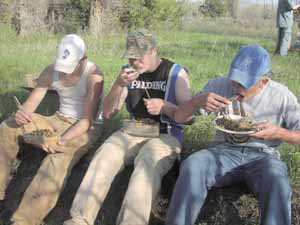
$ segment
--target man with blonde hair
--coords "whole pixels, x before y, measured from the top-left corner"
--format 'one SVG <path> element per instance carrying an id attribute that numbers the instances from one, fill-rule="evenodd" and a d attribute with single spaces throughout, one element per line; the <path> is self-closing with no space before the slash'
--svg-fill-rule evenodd
<path id="1" fill-rule="evenodd" d="M 182 125 L 174 121 L 174 111 L 178 104 L 188 100 L 191 96 L 187 72 L 182 66 L 167 59 L 159 57 L 156 41 L 152 34 L 148 30 L 142 29 L 129 33 L 127 39 L 127 47 L 125 56 L 130 64 L 122 68 L 108 95 L 104 98 L 103 111 L 104 117 L 109 118 L 119 111 L 125 102 L 131 119 L 128 125 L 112 134 L 101 146 L 97 151 L 75 197 L 71 210 L 71 219 L 63 224 L 68 225 L 93 225 L 99 210 L 108 192 L 114 177 L 127 165 L 134 165 L 134 170 L 130 180 L 116 224 L 121 225 L 148 225 L 152 204 L 156 198 L 160 189 L 162 177 L 169 171 L 179 155 L 182 141 Z M 152 121 L 148 123 L 142 121 Z"/>

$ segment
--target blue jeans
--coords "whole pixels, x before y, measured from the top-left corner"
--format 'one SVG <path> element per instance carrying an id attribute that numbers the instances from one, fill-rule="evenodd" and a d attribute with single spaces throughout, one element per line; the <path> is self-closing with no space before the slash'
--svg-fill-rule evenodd
<path id="1" fill-rule="evenodd" d="M 258 200 L 261 218 L 260 219 L 260 224 L 265 225 L 291 225 L 291 195 L 292 193 L 289 181 L 286 165 L 274 155 L 269 154 L 253 148 L 243 147 L 237 147 L 226 145 L 219 145 L 217 146 L 202 150 L 191 155 L 182 163 L 180 174 L 175 186 L 167 216 L 167 225 L 193 225 L 196 220 L 206 198 L 208 191 L 213 187 L 220 187 L 242 182 L 246 184 L 248 188 L 258 196 Z"/>

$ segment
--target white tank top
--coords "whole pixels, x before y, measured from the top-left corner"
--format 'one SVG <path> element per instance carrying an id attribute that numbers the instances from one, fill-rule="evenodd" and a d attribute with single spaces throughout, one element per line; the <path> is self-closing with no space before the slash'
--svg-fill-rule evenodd
<path id="1" fill-rule="evenodd" d="M 83 117 L 84 109 L 84 102 L 87 92 L 88 73 L 90 68 L 95 64 L 93 62 L 87 61 L 86 65 L 81 75 L 80 80 L 76 82 L 77 83 L 73 86 L 67 87 L 62 85 L 60 80 L 59 79 L 59 72 L 55 71 L 53 74 L 53 81 L 51 87 L 55 90 L 56 90 L 59 96 L 59 112 L 64 115 L 68 117 L 71 117 L 76 119 L 79 120 Z"/>

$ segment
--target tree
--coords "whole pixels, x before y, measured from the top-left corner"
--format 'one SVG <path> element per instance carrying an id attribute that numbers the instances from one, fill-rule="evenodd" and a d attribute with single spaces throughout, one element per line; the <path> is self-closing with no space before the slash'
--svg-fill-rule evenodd
<path id="1" fill-rule="evenodd" d="M 66 1 L 64 0 L 49 0 L 49 4 L 47 12 L 47 16 L 46 21 L 48 29 L 52 32 L 55 33 L 62 31 L 64 31 L 64 10 L 66 5 Z"/>
<path id="2" fill-rule="evenodd" d="M 45 22 L 48 8 L 49 5 L 48 0 L 41 0 L 37 1 L 27 0 L 19 0 L 17 1 L 16 2 L 16 10 L 15 21 L 17 29 L 18 34 L 22 35 L 31 34 L 29 33 L 39 32 L 47 30 L 47 27 Z"/>
<path id="3" fill-rule="evenodd" d="M 91 0 L 90 3 L 89 23 L 89 30 L 94 34 L 99 35 L 103 32 L 105 25 L 105 16 L 106 12 L 108 9 L 108 1 L 106 0 Z"/>
<path id="4" fill-rule="evenodd" d="M 228 13 L 230 17 L 236 19 L 238 16 L 239 4 L 239 0 L 227 0 L 227 7 Z"/>
<path id="5" fill-rule="evenodd" d="M 204 4 L 200 5 L 199 10 L 204 16 L 213 17 L 219 17 L 224 15 L 226 11 L 225 4 L 226 3 L 222 0 L 206 0 Z"/>
<path id="6" fill-rule="evenodd" d="M 172 0 L 121 0 L 121 5 L 117 8 L 118 16 L 123 26 L 129 29 L 137 27 L 144 27 L 152 29 L 163 24 L 167 24 L 169 26 L 173 26 L 180 27 L 182 23 L 182 19 L 186 12 L 184 1 Z"/>
<path id="7" fill-rule="evenodd" d="M 0 23 L 10 23 L 12 18 L 12 14 L 15 2 L 14 0 L 0 0 Z"/>

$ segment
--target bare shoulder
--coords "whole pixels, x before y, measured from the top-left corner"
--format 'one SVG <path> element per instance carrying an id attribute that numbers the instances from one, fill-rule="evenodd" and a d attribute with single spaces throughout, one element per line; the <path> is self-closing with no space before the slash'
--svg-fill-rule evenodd
<path id="1" fill-rule="evenodd" d="M 178 85 L 181 86 L 183 85 L 189 87 L 189 77 L 186 69 L 183 68 L 179 71 L 178 76 L 176 83 L 177 87 Z"/>
<path id="2" fill-rule="evenodd" d="M 54 64 L 49 64 L 51 65 L 46 66 L 40 74 L 39 78 L 38 79 L 38 84 L 36 84 L 40 87 L 49 87 L 51 84 L 53 80 L 54 66 Z"/>
<path id="3" fill-rule="evenodd" d="M 88 72 L 88 89 L 91 91 L 95 90 L 93 89 L 102 90 L 103 86 L 103 74 L 99 67 L 99 66 L 94 63 L 91 67 Z"/>
<path id="4" fill-rule="evenodd" d="M 183 68 L 179 72 L 178 77 L 176 81 L 175 91 L 176 95 L 176 99 L 178 103 L 182 103 L 190 99 L 192 95 L 190 88 L 190 84 L 188 75 L 187 70 Z"/>
<path id="5" fill-rule="evenodd" d="M 187 69 L 183 68 L 179 71 L 178 76 L 185 80 L 186 80 L 190 79 L 188 78 L 188 74 Z"/>
<path id="6" fill-rule="evenodd" d="M 89 70 L 89 75 L 90 79 L 103 79 L 103 73 L 98 65 L 94 63 Z"/>

